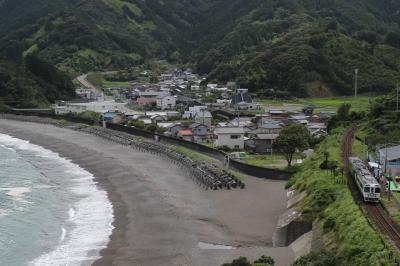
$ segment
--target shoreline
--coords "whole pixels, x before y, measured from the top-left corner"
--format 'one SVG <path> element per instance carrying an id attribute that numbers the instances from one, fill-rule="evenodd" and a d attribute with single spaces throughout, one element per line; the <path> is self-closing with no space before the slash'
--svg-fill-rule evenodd
<path id="1" fill-rule="evenodd" d="M 275 258 L 276 265 L 290 265 L 295 257 L 291 248 L 272 248 L 272 236 L 276 226 L 278 217 L 286 208 L 286 196 L 283 181 L 271 181 L 254 178 L 246 179 L 246 189 L 231 191 L 207 191 L 199 187 L 190 177 L 188 171 L 173 162 L 152 154 L 136 151 L 91 135 L 47 125 L 0 119 L 0 132 L 24 139 L 58 153 L 93 174 L 99 187 L 107 192 L 109 199 L 112 203 L 114 212 L 114 229 L 107 247 L 99 253 L 103 257 L 92 264 L 100 266 L 107 265 L 218 265 L 243 255 L 253 259 L 262 255 L 269 255 Z M 226 245 L 241 248 L 231 249 L 208 249 L 207 244 Z M 205 243 L 207 248 L 201 247 L 200 243 Z"/>

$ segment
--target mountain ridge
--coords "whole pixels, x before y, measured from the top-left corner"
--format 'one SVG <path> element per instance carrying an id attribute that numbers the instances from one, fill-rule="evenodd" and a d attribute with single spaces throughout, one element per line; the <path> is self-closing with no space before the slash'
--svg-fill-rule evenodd
<path id="1" fill-rule="evenodd" d="M 347 95 L 351 93 L 354 76 L 354 68 L 360 68 L 360 93 L 384 93 L 396 84 L 400 69 L 400 64 L 397 59 L 400 52 L 400 3 L 390 0 L 357 0 L 353 1 L 335 0 L 324 1 L 316 0 L 256 0 L 252 1 L 236 0 L 179 0 L 150 1 L 130 0 L 58 0 L 50 2 L 43 0 L 35 1 L 3 1 L 0 12 L 0 32 L 6 35 L 0 39 L 1 58 L 12 60 L 34 53 L 42 59 L 73 75 L 83 72 L 127 68 L 155 59 L 165 59 L 173 63 L 191 63 L 201 74 L 208 74 L 210 81 L 224 82 L 234 80 L 262 96 L 285 96 Z"/>

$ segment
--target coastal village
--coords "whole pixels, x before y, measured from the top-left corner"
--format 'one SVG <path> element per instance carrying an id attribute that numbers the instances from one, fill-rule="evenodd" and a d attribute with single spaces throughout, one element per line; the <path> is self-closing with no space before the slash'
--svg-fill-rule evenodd
<path id="1" fill-rule="evenodd" d="M 171 137 L 201 144 L 228 152 L 236 159 L 246 158 L 248 154 L 274 156 L 273 144 L 282 129 L 292 124 L 302 124 L 306 126 L 312 136 L 317 138 L 327 136 L 327 122 L 336 113 L 331 111 L 316 111 L 317 106 L 304 106 L 300 105 L 278 106 L 273 104 L 262 104 L 257 102 L 246 88 L 241 88 L 234 81 L 223 85 L 217 84 L 205 83 L 205 78 L 201 78 L 190 70 L 173 69 L 162 73 L 158 78 L 158 83 L 133 83 L 128 86 L 120 87 L 110 87 L 100 91 L 92 88 L 81 87 L 76 91 L 80 99 L 69 102 L 60 102 L 52 106 L 55 114 L 94 112 L 100 114 L 105 121 L 110 121 L 154 132 Z M 275 167 L 281 167 L 285 165 L 282 159 L 268 166 Z M 301 163 L 302 159 L 298 159 L 295 163 Z"/>
<path id="2" fill-rule="evenodd" d="M 252 96 L 248 89 L 242 88 L 236 82 L 228 82 L 224 84 L 207 83 L 205 77 L 201 77 L 189 69 L 179 69 L 175 68 L 161 73 L 157 78 L 158 83 L 133 82 L 127 86 L 109 87 L 101 89 L 95 87 L 86 80 L 81 81 L 81 87 L 75 91 L 80 98 L 69 102 L 63 101 L 53 105 L 52 109 L 55 114 L 82 113 L 90 112 L 97 113 L 105 121 L 124 125 L 170 137 L 203 145 L 230 153 L 231 158 L 258 166 L 283 169 L 287 166 L 283 156 L 274 150 L 274 142 L 283 128 L 295 124 L 302 124 L 307 128 L 311 136 L 316 139 L 328 136 L 328 124 L 331 118 L 336 115 L 336 111 L 320 109 L 317 105 L 287 104 L 278 104 L 272 101 L 266 103 L 258 102 Z M 394 144 L 383 147 L 378 146 L 376 154 L 367 154 L 370 169 L 377 178 L 382 171 L 383 166 L 394 176 L 400 176 L 400 145 Z M 301 164 L 304 158 L 311 154 L 312 150 L 296 154 L 294 164 Z M 393 183 L 391 190 L 400 190 L 400 177 Z M 140 74 L 144 76 L 150 75 L 146 70 Z"/>

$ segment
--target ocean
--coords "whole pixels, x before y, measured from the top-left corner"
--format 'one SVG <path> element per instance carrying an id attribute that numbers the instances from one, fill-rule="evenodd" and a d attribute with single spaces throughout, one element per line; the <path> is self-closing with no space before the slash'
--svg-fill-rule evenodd
<path id="1" fill-rule="evenodd" d="M 87 265 L 99 258 L 99 251 L 106 246 L 112 233 L 113 209 L 105 191 L 98 188 L 92 175 L 87 171 L 56 153 L 25 141 L 0 133 L 0 265 L 9 266 L 20 266 L 29 265 L 36 266 Z"/>

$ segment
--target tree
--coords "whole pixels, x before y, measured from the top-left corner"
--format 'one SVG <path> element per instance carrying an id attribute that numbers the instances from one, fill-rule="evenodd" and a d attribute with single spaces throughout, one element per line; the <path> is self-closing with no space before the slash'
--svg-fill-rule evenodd
<path id="1" fill-rule="evenodd" d="M 232 263 L 228 263 L 221 265 L 224 266 L 250 266 L 252 265 L 248 260 L 246 257 L 240 257 L 240 258 L 233 260 Z"/>
<path id="2" fill-rule="evenodd" d="M 351 106 L 350 104 L 342 104 L 339 108 L 337 114 L 337 118 L 341 121 L 347 121 L 349 118 Z"/>
<path id="3" fill-rule="evenodd" d="M 284 155 L 288 163 L 288 166 L 291 166 L 294 154 L 298 151 L 303 151 L 309 147 L 310 138 L 311 138 L 310 134 L 307 128 L 303 125 L 298 124 L 294 124 L 287 127 L 283 129 L 280 133 L 278 137 L 275 141 L 273 147 Z"/>

